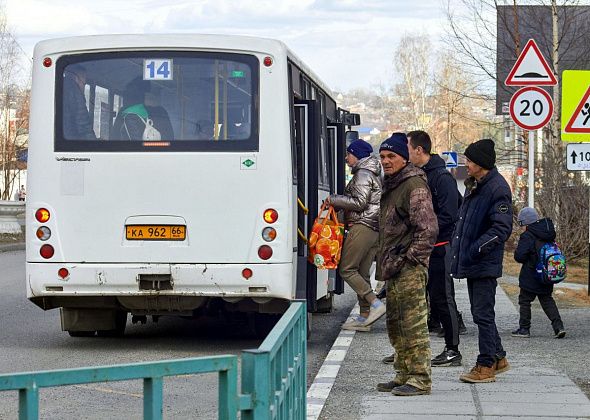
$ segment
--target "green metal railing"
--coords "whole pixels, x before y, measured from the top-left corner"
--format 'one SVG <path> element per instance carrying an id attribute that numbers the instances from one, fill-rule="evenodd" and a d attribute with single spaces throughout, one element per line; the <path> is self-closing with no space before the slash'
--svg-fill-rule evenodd
<path id="1" fill-rule="evenodd" d="M 0 391 L 19 390 L 19 420 L 37 420 L 39 415 L 39 388 L 94 383 L 143 379 L 143 409 L 144 419 L 151 420 L 162 419 L 163 409 L 163 377 L 218 372 L 218 420 L 233 420 L 242 412 L 241 418 L 246 420 L 287 419 L 306 419 L 306 349 L 307 315 L 305 301 L 295 301 L 290 307 L 258 349 L 242 351 L 242 394 L 238 393 L 237 386 L 238 372 L 237 368 L 238 360 L 237 356 L 228 355 L 109 366 L 0 375 Z"/>
<path id="2" fill-rule="evenodd" d="M 252 409 L 243 413 L 242 418 L 246 420 L 286 419 L 306 419 L 306 368 L 307 334 L 307 313 L 305 301 L 299 301 L 292 304 L 258 349 L 242 352 L 242 393 L 254 395 L 254 405 Z"/>

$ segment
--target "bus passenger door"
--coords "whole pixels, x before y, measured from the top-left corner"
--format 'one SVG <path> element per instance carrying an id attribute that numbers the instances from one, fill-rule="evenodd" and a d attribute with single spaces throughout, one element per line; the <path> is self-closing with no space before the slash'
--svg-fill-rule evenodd
<path id="1" fill-rule="evenodd" d="M 307 216 L 299 205 L 298 207 L 297 218 L 297 228 L 307 237 L 319 210 L 319 204 L 322 196 L 327 197 L 327 192 L 319 192 L 319 173 L 318 169 L 319 163 L 320 137 L 321 132 L 319 106 L 315 100 L 296 100 L 294 106 L 295 142 L 295 152 L 297 176 L 297 196 L 303 203 L 308 210 Z M 307 245 L 298 234 L 297 249 L 297 298 L 306 298 L 309 313 L 317 310 L 318 290 L 322 284 L 326 287 L 328 281 L 327 270 L 319 270 L 307 261 L 308 253 Z"/>
<path id="2" fill-rule="evenodd" d="M 345 130 L 345 125 L 341 123 L 330 123 L 328 126 L 328 133 L 334 156 L 333 177 L 336 194 L 343 194 L 345 185 L 345 159 L 344 159 L 346 151 Z M 333 274 L 334 278 L 333 290 L 335 294 L 340 294 L 344 293 L 344 281 L 336 269 Z"/>

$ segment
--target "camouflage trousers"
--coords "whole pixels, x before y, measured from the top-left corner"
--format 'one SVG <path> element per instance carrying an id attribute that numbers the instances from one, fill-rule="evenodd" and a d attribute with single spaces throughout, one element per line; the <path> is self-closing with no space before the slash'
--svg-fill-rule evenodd
<path id="1" fill-rule="evenodd" d="M 430 390 L 432 382 L 431 377 L 431 353 L 430 342 L 427 324 L 428 311 L 426 297 L 427 269 L 422 266 L 412 266 L 405 264 L 400 273 L 387 281 L 387 328 L 390 341 L 396 352 L 394 367 L 396 375 L 393 381 L 397 384 L 408 384 L 422 390 Z"/>

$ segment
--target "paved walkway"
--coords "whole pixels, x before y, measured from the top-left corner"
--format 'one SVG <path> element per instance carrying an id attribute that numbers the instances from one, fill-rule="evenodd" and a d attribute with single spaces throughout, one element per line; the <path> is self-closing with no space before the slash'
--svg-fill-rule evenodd
<path id="1" fill-rule="evenodd" d="M 390 380 L 392 375 L 386 366 L 378 362 L 381 357 L 392 353 L 384 326 L 377 325 L 370 333 L 354 333 L 343 331 L 332 352 L 333 356 L 321 370 L 308 395 L 308 420 L 337 418 L 341 420 L 356 418 L 369 420 L 402 419 L 531 419 L 561 419 L 590 418 L 590 401 L 580 389 L 562 372 L 542 366 L 537 366 L 528 354 L 512 354 L 508 348 L 508 358 L 513 369 L 497 376 L 497 382 L 473 385 L 460 382 L 458 376 L 473 366 L 477 352 L 477 338 L 475 325 L 468 322 L 469 334 L 461 337 L 461 350 L 464 358 L 462 367 L 432 368 L 433 386 L 432 395 L 412 397 L 397 397 L 390 394 L 377 392 L 374 387 L 376 383 Z M 518 318 L 516 307 L 498 286 L 496 309 L 498 325 L 512 326 Z M 466 314 L 465 319 L 470 320 L 466 281 L 456 283 L 456 295 L 458 307 Z M 444 339 L 431 336 L 433 353 L 438 354 L 444 347 Z M 340 407 L 347 404 L 347 398 L 356 400 L 349 405 L 355 410 L 343 411 Z M 335 355 L 344 360 L 340 364 L 334 361 Z M 504 338 L 508 332 L 504 329 L 501 334 Z M 359 381 L 359 376 L 367 379 Z"/>

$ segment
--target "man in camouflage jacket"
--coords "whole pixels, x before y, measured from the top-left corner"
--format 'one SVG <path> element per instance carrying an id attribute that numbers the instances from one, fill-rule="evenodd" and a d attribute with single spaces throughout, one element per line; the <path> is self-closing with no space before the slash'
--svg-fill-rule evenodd
<path id="1" fill-rule="evenodd" d="M 406 135 L 402 133 L 395 133 L 380 146 L 380 156 L 385 175 L 381 199 L 378 265 L 382 277 L 387 283 L 387 325 L 389 338 L 397 354 L 394 364 L 396 375 L 392 381 L 378 384 L 377 390 L 405 396 L 429 394 L 431 387 L 431 370 L 430 365 L 431 353 L 427 322 L 428 311 L 426 297 L 427 269 L 430 255 L 438 233 L 437 219 L 433 209 L 431 196 L 424 172 L 410 163 Z"/>

